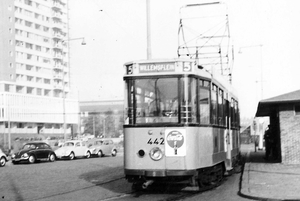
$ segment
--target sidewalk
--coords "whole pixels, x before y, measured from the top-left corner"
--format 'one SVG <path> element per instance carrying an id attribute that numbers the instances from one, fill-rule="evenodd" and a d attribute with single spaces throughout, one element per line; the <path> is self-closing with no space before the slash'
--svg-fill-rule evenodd
<path id="1" fill-rule="evenodd" d="M 247 151 L 247 156 L 242 177 L 240 195 L 247 198 L 251 199 L 260 200 L 300 200 L 300 165 L 286 165 L 279 163 L 272 163 L 264 160 L 265 150 L 257 150 L 255 153 L 254 148 Z"/>

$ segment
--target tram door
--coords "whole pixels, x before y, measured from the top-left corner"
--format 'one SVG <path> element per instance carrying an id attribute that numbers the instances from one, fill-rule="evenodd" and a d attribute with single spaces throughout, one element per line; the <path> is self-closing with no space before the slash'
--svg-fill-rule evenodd
<path id="1" fill-rule="evenodd" d="M 225 112 L 226 116 L 226 121 L 225 138 L 224 137 L 225 141 L 226 161 L 226 167 L 231 169 L 232 167 L 232 155 L 231 157 L 232 149 L 232 139 L 231 122 L 231 115 L 230 104 L 228 100 L 226 100 Z"/>

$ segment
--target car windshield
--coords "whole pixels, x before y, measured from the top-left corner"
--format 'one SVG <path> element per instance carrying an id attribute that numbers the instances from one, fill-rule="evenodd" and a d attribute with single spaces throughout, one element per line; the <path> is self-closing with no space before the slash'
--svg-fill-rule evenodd
<path id="1" fill-rule="evenodd" d="M 32 144 L 25 144 L 23 147 L 23 149 L 35 149 L 36 147 L 36 145 Z"/>
<path id="2" fill-rule="evenodd" d="M 103 141 L 96 141 L 95 144 L 98 145 L 102 145 L 103 143 Z"/>
<path id="3" fill-rule="evenodd" d="M 74 146 L 74 143 L 72 142 L 67 142 L 62 146 L 66 147 L 70 147 Z"/>

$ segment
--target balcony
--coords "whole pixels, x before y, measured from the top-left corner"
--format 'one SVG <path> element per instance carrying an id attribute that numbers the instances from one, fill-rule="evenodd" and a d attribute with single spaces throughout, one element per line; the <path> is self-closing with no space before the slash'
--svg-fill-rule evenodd
<path id="1" fill-rule="evenodd" d="M 56 49 L 63 50 L 63 45 L 59 43 L 55 43 L 57 44 L 54 44 L 53 49 Z"/>
<path id="2" fill-rule="evenodd" d="M 62 9 L 63 6 L 59 3 L 57 2 L 53 2 L 52 7 L 53 9 L 58 10 Z"/>
<path id="3" fill-rule="evenodd" d="M 62 60 L 63 58 L 64 57 L 60 54 L 54 54 L 53 57 L 53 59 L 58 60 Z"/>
<path id="4" fill-rule="evenodd" d="M 53 77 L 55 81 L 56 80 L 63 80 L 63 75 L 60 73 L 55 73 Z"/>
<path id="5" fill-rule="evenodd" d="M 63 37 L 63 35 L 57 32 L 53 34 L 53 38 L 60 39 L 64 38 Z"/>
<path id="6" fill-rule="evenodd" d="M 60 30 L 64 28 L 62 23 L 60 22 L 53 22 L 52 25 L 52 27 L 56 29 L 60 29 Z"/>
<path id="7" fill-rule="evenodd" d="M 63 90 L 63 85 L 60 83 L 54 83 L 53 88 L 54 86 L 54 90 Z"/>
<path id="8" fill-rule="evenodd" d="M 53 67 L 53 69 L 59 70 L 63 70 L 63 66 L 60 64 L 55 64 Z"/>
<path id="9" fill-rule="evenodd" d="M 52 17 L 55 18 L 61 19 L 62 18 L 62 14 L 59 12 L 53 12 L 53 13 Z"/>

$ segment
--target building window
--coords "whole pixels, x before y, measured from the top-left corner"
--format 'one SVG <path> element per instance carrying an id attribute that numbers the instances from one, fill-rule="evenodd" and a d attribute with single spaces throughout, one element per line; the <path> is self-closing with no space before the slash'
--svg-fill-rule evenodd
<path id="1" fill-rule="evenodd" d="M 10 85 L 9 84 L 5 84 L 5 91 L 8 92 L 10 91 Z"/>
<path id="2" fill-rule="evenodd" d="M 30 27 L 32 27 L 32 24 L 34 23 L 27 21 L 25 21 L 25 26 Z"/>
<path id="3" fill-rule="evenodd" d="M 26 0 L 23 2 L 27 5 L 32 6 L 32 1 L 30 0 Z"/>
<path id="4" fill-rule="evenodd" d="M 295 105 L 295 115 L 300 115 L 300 104 L 296 104 L 298 105 Z"/>
<path id="5" fill-rule="evenodd" d="M 50 84 L 50 79 L 44 79 L 44 84 Z"/>
<path id="6" fill-rule="evenodd" d="M 29 87 L 27 87 L 27 94 L 33 94 L 33 88 Z"/>
<path id="7" fill-rule="evenodd" d="M 22 123 L 17 123 L 17 128 L 24 128 L 24 124 Z"/>
<path id="8" fill-rule="evenodd" d="M 21 86 L 17 86 L 16 89 L 17 93 L 23 93 L 23 87 Z"/>
<path id="9" fill-rule="evenodd" d="M 33 81 L 33 77 L 31 76 L 27 76 L 27 81 L 32 82 Z"/>
<path id="10" fill-rule="evenodd" d="M 37 91 L 37 95 L 42 95 L 42 89 L 38 88 Z"/>
<path id="11" fill-rule="evenodd" d="M 37 51 L 41 51 L 42 47 L 41 49 L 41 46 L 36 45 L 36 49 Z"/>
<path id="12" fill-rule="evenodd" d="M 50 96 L 50 90 L 45 90 L 44 93 L 45 96 Z"/>
<path id="13" fill-rule="evenodd" d="M 31 70 L 33 66 L 29 65 L 26 65 L 26 70 L 31 71 Z"/>
<path id="14" fill-rule="evenodd" d="M 25 45 L 27 49 L 33 49 L 33 44 L 27 43 L 25 44 L 27 45 Z"/>

